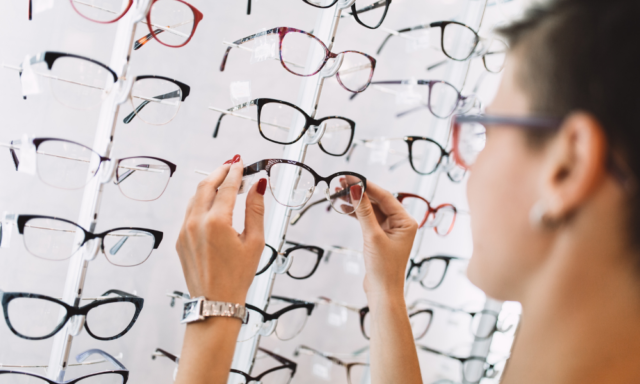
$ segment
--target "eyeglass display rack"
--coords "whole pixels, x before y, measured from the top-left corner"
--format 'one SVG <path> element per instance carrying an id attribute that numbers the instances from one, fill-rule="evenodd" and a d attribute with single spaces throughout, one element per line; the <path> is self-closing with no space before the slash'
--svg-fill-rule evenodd
<path id="1" fill-rule="evenodd" d="M 119 20 L 111 56 L 110 67 L 118 74 L 118 81 L 113 90 L 102 103 L 93 146 L 94 150 L 106 157 L 110 157 L 118 113 L 120 105 L 125 102 L 128 93 L 126 77 L 134 41 L 134 35 L 137 23 L 143 19 L 151 3 L 149 0 L 134 0 L 131 10 Z M 90 261 L 95 256 L 97 249 L 89 244 L 84 244 L 80 252 L 75 253 L 70 259 L 62 299 L 66 303 L 77 306 L 83 295 L 85 280 Z M 54 337 L 47 373 L 49 378 L 56 380 L 63 380 L 68 362 L 74 336 L 74 330 L 82 329 L 82 324 L 77 324 L 79 317 L 70 322 L 58 333 Z M 93 232 L 97 224 L 99 216 L 103 185 L 99 177 L 93 177 L 85 188 L 77 223 Z"/>
<path id="2" fill-rule="evenodd" d="M 292 210 L 280 204 L 273 204 L 266 218 L 265 225 L 265 239 L 267 244 L 277 244 L 276 251 L 281 252 L 284 244 Z M 314 30 L 314 35 L 325 43 L 327 49 L 331 50 L 335 40 L 342 11 L 350 7 L 356 0 L 341 0 L 333 7 L 333 12 L 324 10 L 320 12 Z M 310 117 L 315 117 L 323 87 L 324 79 L 332 74 L 323 69 L 319 74 L 303 79 L 297 105 L 308 113 Z M 260 308 L 266 308 L 276 275 L 273 267 L 267 272 L 255 278 L 248 293 L 246 301 Z M 239 343 L 236 347 L 232 367 L 245 372 L 250 372 L 255 356 L 259 342 L 259 337 L 255 337 L 251 342 Z M 306 138 L 294 144 L 285 147 L 283 158 L 300 162 L 304 162 L 308 143 L 314 141 L 313 137 Z M 286 184 L 285 188 L 292 189 L 297 180 L 295 171 L 281 178 L 280 182 Z M 300 133 L 292 130 L 289 137 L 295 137 Z M 307 58 L 308 62 L 312 62 L 313 58 Z"/>
<path id="3" fill-rule="evenodd" d="M 424 197 L 429 201 L 433 201 L 438 186 L 438 182 L 441 176 L 447 172 L 443 168 L 431 176 L 418 176 L 413 192 Z M 463 89 L 466 81 L 470 65 L 470 60 L 460 62 L 453 62 L 449 63 L 447 72 L 443 80 L 455 85 L 459 89 Z M 450 136 L 450 119 L 432 119 L 426 130 L 425 135 L 441 143 L 448 143 Z M 476 2 L 471 2 L 461 21 L 475 29 L 480 30 L 488 0 Z M 483 339 L 475 338 L 469 355 L 486 358 L 489 353 L 493 336 Z M 411 254 L 411 259 L 417 258 L 422 249 L 425 231 L 429 228 L 424 227 L 417 232 Z M 483 309 L 499 313 L 502 307 L 502 302 L 487 297 Z M 479 327 L 483 328 L 493 326 L 493 320 L 490 316 L 482 315 Z M 469 372 L 473 375 L 481 376 L 481 372 Z"/>

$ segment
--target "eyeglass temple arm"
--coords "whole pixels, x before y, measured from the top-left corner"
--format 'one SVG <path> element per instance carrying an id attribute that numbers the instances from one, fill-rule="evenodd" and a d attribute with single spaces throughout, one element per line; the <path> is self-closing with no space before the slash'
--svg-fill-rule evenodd
<path id="1" fill-rule="evenodd" d="M 291 225 L 295 225 L 306 212 L 311 208 L 319 204 L 326 202 L 326 199 L 321 199 L 317 201 L 307 205 L 305 208 L 300 211 L 291 219 L 290 224 Z"/>
<path id="2" fill-rule="evenodd" d="M 163 356 L 171 360 L 177 364 L 179 363 L 179 357 L 168 352 L 160 348 L 156 348 L 155 352 L 151 355 L 152 359 L 154 359 L 158 356 Z"/>
<path id="3" fill-rule="evenodd" d="M 29 0 L 28 9 L 28 20 L 31 21 L 32 19 L 32 0 Z"/>
<path id="4" fill-rule="evenodd" d="M 274 299 L 279 300 L 293 304 L 316 304 L 314 303 L 313 303 L 301 300 L 284 297 L 275 295 L 272 295 L 271 298 Z"/>
<path id="5" fill-rule="evenodd" d="M 76 356 L 76 362 L 80 363 L 84 362 L 88 357 L 92 355 L 97 354 L 103 357 L 107 361 L 117 368 L 121 370 L 127 370 L 127 368 L 115 358 L 106 352 L 102 350 L 98 349 L 91 349 L 83 352 Z"/>
<path id="6" fill-rule="evenodd" d="M 140 298 L 140 297 L 123 291 L 115 289 L 112 289 L 107 291 L 101 295 L 102 297 L 107 296 L 110 294 L 114 294 L 119 296 L 122 297 L 136 298 Z"/>
<path id="7" fill-rule="evenodd" d="M 152 101 L 149 100 L 144 100 L 138 107 L 123 119 L 123 124 L 129 124 L 138 113 L 147 105 Z M 173 98 L 180 97 L 181 91 L 174 91 L 172 92 L 152 97 L 154 99 L 161 100 Z"/>
<path id="8" fill-rule="evenodd" d="M 242 115 L 235 115 L 232 113 L 237 111 L 256 104 L 258 99 L 255 99 L 250 101 L 240 104 L 230 108 L 225 111 L 212 107 L 208 107 L 213 110 L 221 113 L 221 114 L 218 120 L 215 128 L 213 134 L 213 138 L 217 138 L 222 118 L 228 114 L 233 114 L 231 115 L 239 117 Z"/>
<path id="9" fill-rule="evenodd" d="M 252 1 L 250 0 L 248 0 L 247 5 L 247 15 L 250 15 L 251 13 L 251 9 Z"/>
<path id="10" fill-rule="evenodd" d="M 258 349 L 266 354 L 270 356 L 279 362 L 285 365 L 290 365 L 296 367 L 297 363 L 284 357 L 273 352 L 267 350 L 263 348 L 259 347 Z"/>
<path id="11" fill-rule="evenodd" d="M 439 355 L 458 360 L 463 361 L 464 359 L 454 356 L 435 350 L 425 346 L 416 344 L 417 347 L 425 351 L 435 354 Z"/>
<path id="12" fill-rule="evenodd" d="M 302 350 L 306 350 L 313 353 L 323 357 L 339 365 L 344 366 L 345 364 L 344 362 L 331 355 L 327 353 L 322 352 L 313 348 L 309 347 L 305 345 L 299 345 L 294 351 L 294 356 L 298 356 L 301 349 Z"/>
<path id="13" fill-rule="evenodd" d="M 274 28 L 264 31 L 262 31 L 256 34 L 251 35 L 247 37 L 237 40 L 232 43 L 233 45 L 228 46 L 224 54 L 220 68 L 221 72 L 225 70 L 227 60 L 229 53 L 233 47 L 238 47 L 242 44 L 255 39 L 259 37 L 268 35 L 273 34 L 277 34 L 280 28 Z"/>
<path id="14" fill-rule="evenodd" d="M 339 301 L 335 301 L 323 296 L 319 296 L 317 301 L 320 301 L 335 305 L 350 310 L 354 312 L 360 312 L 360 308 L 355 307 Z"/>
<path id="15" fill-rule="evenodd" d="M 385 6 L 387 2 L 386 0 L 380 0 L 376 2 L 360 9 L 357 9 L 356 12 L 358 14 L 370 11 Z M 346 13 L 350 16 L 354 16 L 352 12 L 350 12 Z M 340 17 L 349 17 L 344 15 L 343 15 Z"/>
<path id="16" fill-rule="evenodd" d="M 154 30 L 152 34 L 150 33 L 135 41 L 133 50 L 137 50 L 139 49 L 151 40 L 153 39 L 153 34 L 158 35 L 159 34 L 166 31 L 182 37 L 186 37 L 190 36 L 174 29 L 172 29 L 189 23 L 193 20 L 189 20 L 172 26 L 165 27 L 151 23 L 151 27 L 158 28 Z M 142 23 L 145 24 L 149 24 L 143 20 Z"/>
<path id="17" fill-rule="evenodd" d="M 380 46 L 377 51 L 377 55 L 378 55 L 382 52 L 381 51 L 388 41 L 392 36 L 402 36 L 401 34 L 415 30 L 426 29 L 433 27 L 433 25 L 431 24 L 423 24 L 425 25 L 420 25 L 415 27 L 411 27 L 398 30 L 393 30 L 382 27 L 380 27 L 381 30 L 389 32 L 389 35 L 385 38 Z"/>
<path id="18" fill-rule="evenodd" d="M 243 171 L 243 177 L 253 175 L 258 173 L 263 170 L 266 170 L 266 167 L 269 161 L 265 159 L 245 167 Z"/>
<path id="19" fill-rule="evenodd" d="M 391 80 L 389 81 L 373 81 L 369 84 L 372 85 L 387 84 L 392 85 L 399 84 L 403 84 L 407 83 L 408 84 L 406 80 Z M 352 100 L 359 94 L 355 93 L 351 95 L 349 99 Z M 418 80 L 418 84 L 422 84 L 421 81 L 424 81 L 422 80 Z M 381 86 L 378 90 L 384 90 Z"/>
<path id="20" fill-rule="evenodd" d="M 13 162 L 15 166 L 16 171 L 18 171 L 20 161 L 15 151 L 15 149 L 19 149 L 17 146 L 21 145 L 21 140 L 13 140 L 8 144 L 4 143 L 0 143 L 0 147 L 4 147 L 8 148 L 12 157 Z"/>

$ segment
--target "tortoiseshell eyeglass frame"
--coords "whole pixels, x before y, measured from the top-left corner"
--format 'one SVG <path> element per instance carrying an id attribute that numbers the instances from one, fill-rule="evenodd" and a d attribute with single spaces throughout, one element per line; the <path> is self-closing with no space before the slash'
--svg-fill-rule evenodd
<path id="1" fill-rule="evenodd" d="M 342 153 L 332 153 L 326 150 L 322 144 L 322 138 L 318 143 L 320 149 L 325 153 L 332 156 L 342 156 L 347 153 L 352 143 L 354 135 L 356 123 L 349 119 L 338 116 L 331 116 L 315 119 L 310 116 L 300 108 L 293 104 L 285 101 L 267 98 L 258 98 L 242 104 L 229 108 L 227 112 L 234 112 L 253 105 L 257 106 L 257 116 L 258 126 L 261 136 L 265 139 L 271 142 L 284 145 L 294 144 L 301 139 L 311 126 L 320 126 L 324 121 L 332 119 L 342 120 L 349 124 L 351 131 L 349 141 Z M 271 139 L 264 134 L 261 124 L 261 113 L 264 106 L 273 103 L 285 105 L 294 109 L 304 116 L 306 120 L 303 128 L 294 140 L 287 142 L 282 142 Z M 219 131 L 221 122 L 226 113 L 220 115 L 213 133 L 213 138 L 217 138 Z"/>
<path id="2" fill-rule="evenodd" d="M 0 296 L 4 314 L 5 320 L 9 328 L 15 335 L 24 339 L 33 340 L 43 340 L 51 337 L 58 333 L 73 316 L 83 316 L 86 318 L 90 310 L 100 306 L 112 303 L 125 302 L 131 302 L 135 307 L 135 311 L 130 322 L 126 328 L 118 334 L 110 337 L 99 337 L 92 332 L 86 319 L 84 323 L 84 327 L 89 335 L 95 339 L 105 341 L 118 339 L 128 332 L 132 327 L 136 321 L 143 307 L 144 299 L 140 297 L 118 290 L 112 289 L 102 294 L 101 296 L 107 296 L 111 294 L 117 295 L 118 297 L 96 300 L 82 307 L 75 306 L 71 306 L 60 300 L 47 296 L 38 294 L 21 292 L 6 292 L 0 291 Z M 37 299 L 51 302 L 57 304 L 65 309 L 65 314 L 53 331 L 46 335 L 38 337 L 32 337 L 24 335 L 17 331 L 12 324 L 9 317 L 9 304 L 14 300 L 23 298 L 30 299 Z"/>
<path id="3" fill-rule="evenodd" d="M 314 190 L 320 182 L 325 182 L 328 188 L 332 180 L 337 177 L 346 176 L 352 176 L 358 178 L 362 184 L 361 196 L 366 192 L 366 178 L 358 173 L 350 172 L 337 172 L 327 177 L 323 177 L 317 174 L 315 171 L 305 164 L 296 161 L 283 159 L 265 159 L 247 166 L 243 169 L 243 177 L 256 174 L 262 171 L 266 171 L 269 181 L 270 189 L 275 199 L 275 196 L 271 184 L 271 168 L 278 164 L 285 164 L 297 166 L 302 168 L 309 172 L 314 178 Z M 349 190 L 351 186 L 333 194 L 330 196 L 336 198 L 341 197 L 345 194 L 344 192 Z M 313 190 L 308 198 L 302 204 L 292 207 L 294 208 L 301 207 L 306 204 L 313 194 Z M 358 207 L 354 206 L 354 211 Z M 335 209 L 337 211 L 342 214 L 339 210 Z"/>
<path id="4" fill-rule="evenodd" d="M 418 195 L 410 193 L 395 193 L 396 198 L 402 203 L 405 199 L 410 198 L 418 199 L 426 203 L 428 209 L 427 210 L 424 217 L 421 222 L 418 222 L 420 229 L 424 226 L 428 219 L 430 215 L 435 216 L 440 209 L 446 208 L 450 208 L 453 210 L 454 216 L 453 220 L 451 224 L 446 233 L 439 233 L 436 226 L 434 230 L 439 236 L 445 236 L 449 234 L 454 226 L 457 215 L 457 211 L 456 207 L 451 204 L 445 203 L 433 208 L 428 201 L 424 198 Z"/>
<path id="5" fill-rule="evenodd" d="M 360 93 L 367 89 L 371 81 L 375 69 L 376 61 L 374 58 L 362 52 L 350 50 L 341 52 L 336 54 L 330 51 L 322 41 L 310 33 L 298 29 L 287 27 L 277 27 L 234 41 L 233 44 L 237 46 L 263 36 L 274 35 L 279 35 L 279 58 L 282 65 L 287 71 L 296 76 L 307 77 L 317 75 L 327 63 L 329 59 L 336 59 L 340 54 L 349 53 L 353 53 L 365 56 L 369 61 L 371 65 L 371 70 L 366 84 L 361 88 L 357 90 L 352 90 L 345 86 L 341 80 L 339 70 L 336 76 L 339 83 L 345 90 L 354 93 Z M 325 55 L 322 63 L 316 71 L 307 75 L 302 75 L 295 72 L 290 69 L 283 58 L 282 51 L 282 46 L 284 38 L 288 33 L 299 33 L 307 35 L 317 41 L 324 49 Z M 224 72 L 229 53 L 234 46 L 229 46 L 226 50 L 219 70 Z"/>

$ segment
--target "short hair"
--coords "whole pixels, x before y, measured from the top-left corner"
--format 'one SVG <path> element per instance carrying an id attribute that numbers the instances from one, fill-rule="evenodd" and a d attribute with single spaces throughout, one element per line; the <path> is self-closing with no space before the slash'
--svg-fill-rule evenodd
<path id="1" fill-rule="evenodd" d="M 640 173 L 640 105 L 640 31 L 636 19 L 640 13 L 640 0 L 553 0 L 530 8 L 522 19 L 499 29 L 497 33 L 505 37 L 511 49 L 518 58 L 516 77 L 517 84 L 528 97 L 533 115 L 562 118 L 575 111 L 583 111 L 591 114 L 600 122 L 607 138 L 610 152 L 623 160 L 633 179 L 637 180 Z M 631 227 L 629 238 L 640 250 L 640 202 L 635 192 L 629 200 L 632 208 L 630 213 Z M 528 133 L 532 143 L 539 144 L 545 142 L 549 134 Z"/>

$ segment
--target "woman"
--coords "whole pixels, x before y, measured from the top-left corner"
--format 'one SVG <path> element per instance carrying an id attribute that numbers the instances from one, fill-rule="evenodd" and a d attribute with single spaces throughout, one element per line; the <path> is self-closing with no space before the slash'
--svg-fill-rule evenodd
<path id="1" fill-rule="evenodd" d="M 640 170 L 640 139 L 635 110 L 640 101 L 636 46 L 638 34 L 635 19 L 640 13 L 640 3 L 632 0 L 559 0 L 530 11 L 524 19 L 502 30 L 511 48 L 498 94 L 481 121 L 486 128 L 486 143 L 470 153 L 459 141 L 456 156 L 471 169 L 467 188 L 475 252 L 467 269 L 470 280 L 494 299 L 521 301 L 523 309 L 522 322 L 502 383 L 640 383 L 640 288 L 638 238 L 640 220 L 636 176 Z M 264 246 L 263 215 L 266 180 L 262 180 L 248 192 L 244 233 L 238 235 L 231 226 L 232 211 L 242 175 L 243 162 L 238 155 L 203 180 L 189 206 L 177 246 L 191 296 L 243 305 Z M 404 273 L 417 226 L 390 193 L 369 182 L 355 215 L 363 229 L 366 276 L 364 286 L 371 312 L 371 375 L 373 383 L 421 383 L 421 376 L 403 296 Z M 177 383 L 226 383 L 240 322 L 234 318 L 214 317 L 187 326 Z M 469 139 L 463 126 L 474 119 L 461 120 L 455 139 Z"/>

